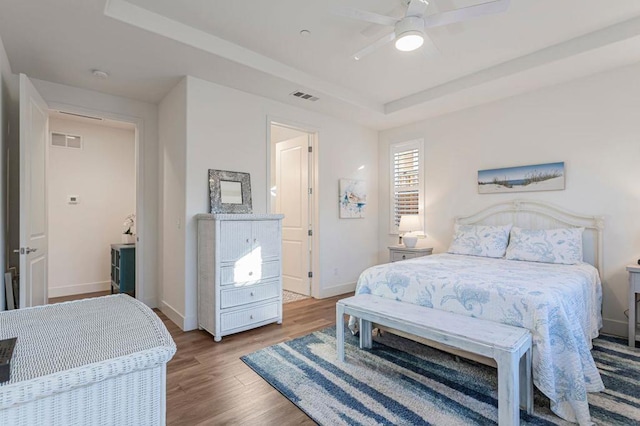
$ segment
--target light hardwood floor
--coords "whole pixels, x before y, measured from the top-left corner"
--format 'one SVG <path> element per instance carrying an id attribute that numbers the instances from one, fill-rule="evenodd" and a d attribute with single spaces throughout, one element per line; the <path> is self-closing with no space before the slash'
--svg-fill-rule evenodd
<path id="1" fill-rule="evenodd" d="M 307 299 L 283 305 L 283 325 L 273 324 L 225 337 L 219 343 L 215 343 L 212 336 L 202 330 L 183 332 L 163 314 L 156 310 L 177 344 L 176 356 L 167 365 L 167 425 L 314 425 L 313 421 L 242 362 L 240 357 L 265 347 L 298 337 L 335 324 L 335 303 L 340 299 L 353 294 L 348 294 L 326 299 Z M 74 297 L 51 299 L 50 303 L 75 299 Z M 103 295 L 93 293 L 91 297 Z"/>

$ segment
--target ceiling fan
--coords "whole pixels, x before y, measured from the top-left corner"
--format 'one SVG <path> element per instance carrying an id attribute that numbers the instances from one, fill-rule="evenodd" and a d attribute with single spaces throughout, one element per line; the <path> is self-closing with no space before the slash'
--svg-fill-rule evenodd
<path id="1" fill-rule="evenodd" d="M 483 16 L 497 14 L 504 12 L 508 9 L 510 0 L 495 0 L 480 4 L 430 15 L 425 15 L 429 2 L 425 0 L 408 0 L 405 16 L 401 18 L 396 18 L 358 9 L 346 7 L 338 7 L 333 9 L 333 13 L 342 16 L 385 26 L 394 27 L 394 31 L 390 32 L 373 43 L 352 55 L 355 60 L 359 60 L 385 44 L 394 40 L 396 49 L 403 51 L 412 51 L 421 47 L 427 37 L 424 29 L 458 23 Z"/>

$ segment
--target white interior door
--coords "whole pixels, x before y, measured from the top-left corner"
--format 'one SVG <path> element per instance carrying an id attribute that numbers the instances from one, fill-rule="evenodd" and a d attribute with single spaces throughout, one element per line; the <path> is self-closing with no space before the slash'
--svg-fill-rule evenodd
<path id="1" fill-rule="evenodd" d="M 48 238 L 46 200 L 46 175 L 48 127 L 48 108 L 46 103 L 29 80 L 24 74 L 20 74 L 20 216 L 20 263 L 20 308 L 47 304 L 47 252 Z"/>
<path id="2" fill-rule="evenodd" d="M 276 164 L 276 212 L 284 214 L 282 226 L 282 248 L 283 289 L 310 296 L 310 279 L 308 275 L 310 271 L 310 238 L 308 234 L 310 229 L 309 212 L 309 135 L 305 135 L 277 143 L 275 148 Z"/>

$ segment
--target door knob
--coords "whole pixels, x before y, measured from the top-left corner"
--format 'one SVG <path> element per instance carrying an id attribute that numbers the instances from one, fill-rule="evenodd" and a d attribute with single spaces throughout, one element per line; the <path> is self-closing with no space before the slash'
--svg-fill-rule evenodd
<path id="1" fill-rule="evenodd" d="M 33 248 L 27 247 L 26 248 L 14 249 L 13 251 L 14 253 L 23 254 L 29 254 L 37 251 L 37 248 Z"/>

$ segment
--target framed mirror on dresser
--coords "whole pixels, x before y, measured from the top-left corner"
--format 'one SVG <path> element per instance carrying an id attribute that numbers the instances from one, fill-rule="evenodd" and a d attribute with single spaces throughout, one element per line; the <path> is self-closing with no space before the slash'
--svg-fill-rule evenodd
<path id="1" fill-rule="evenodd" d="M 248 173 L 209 169 L 209 178 L 210 213 L 248 214 L 252 213 L 252 202 L 251 193 L 250 174 Z"/>

